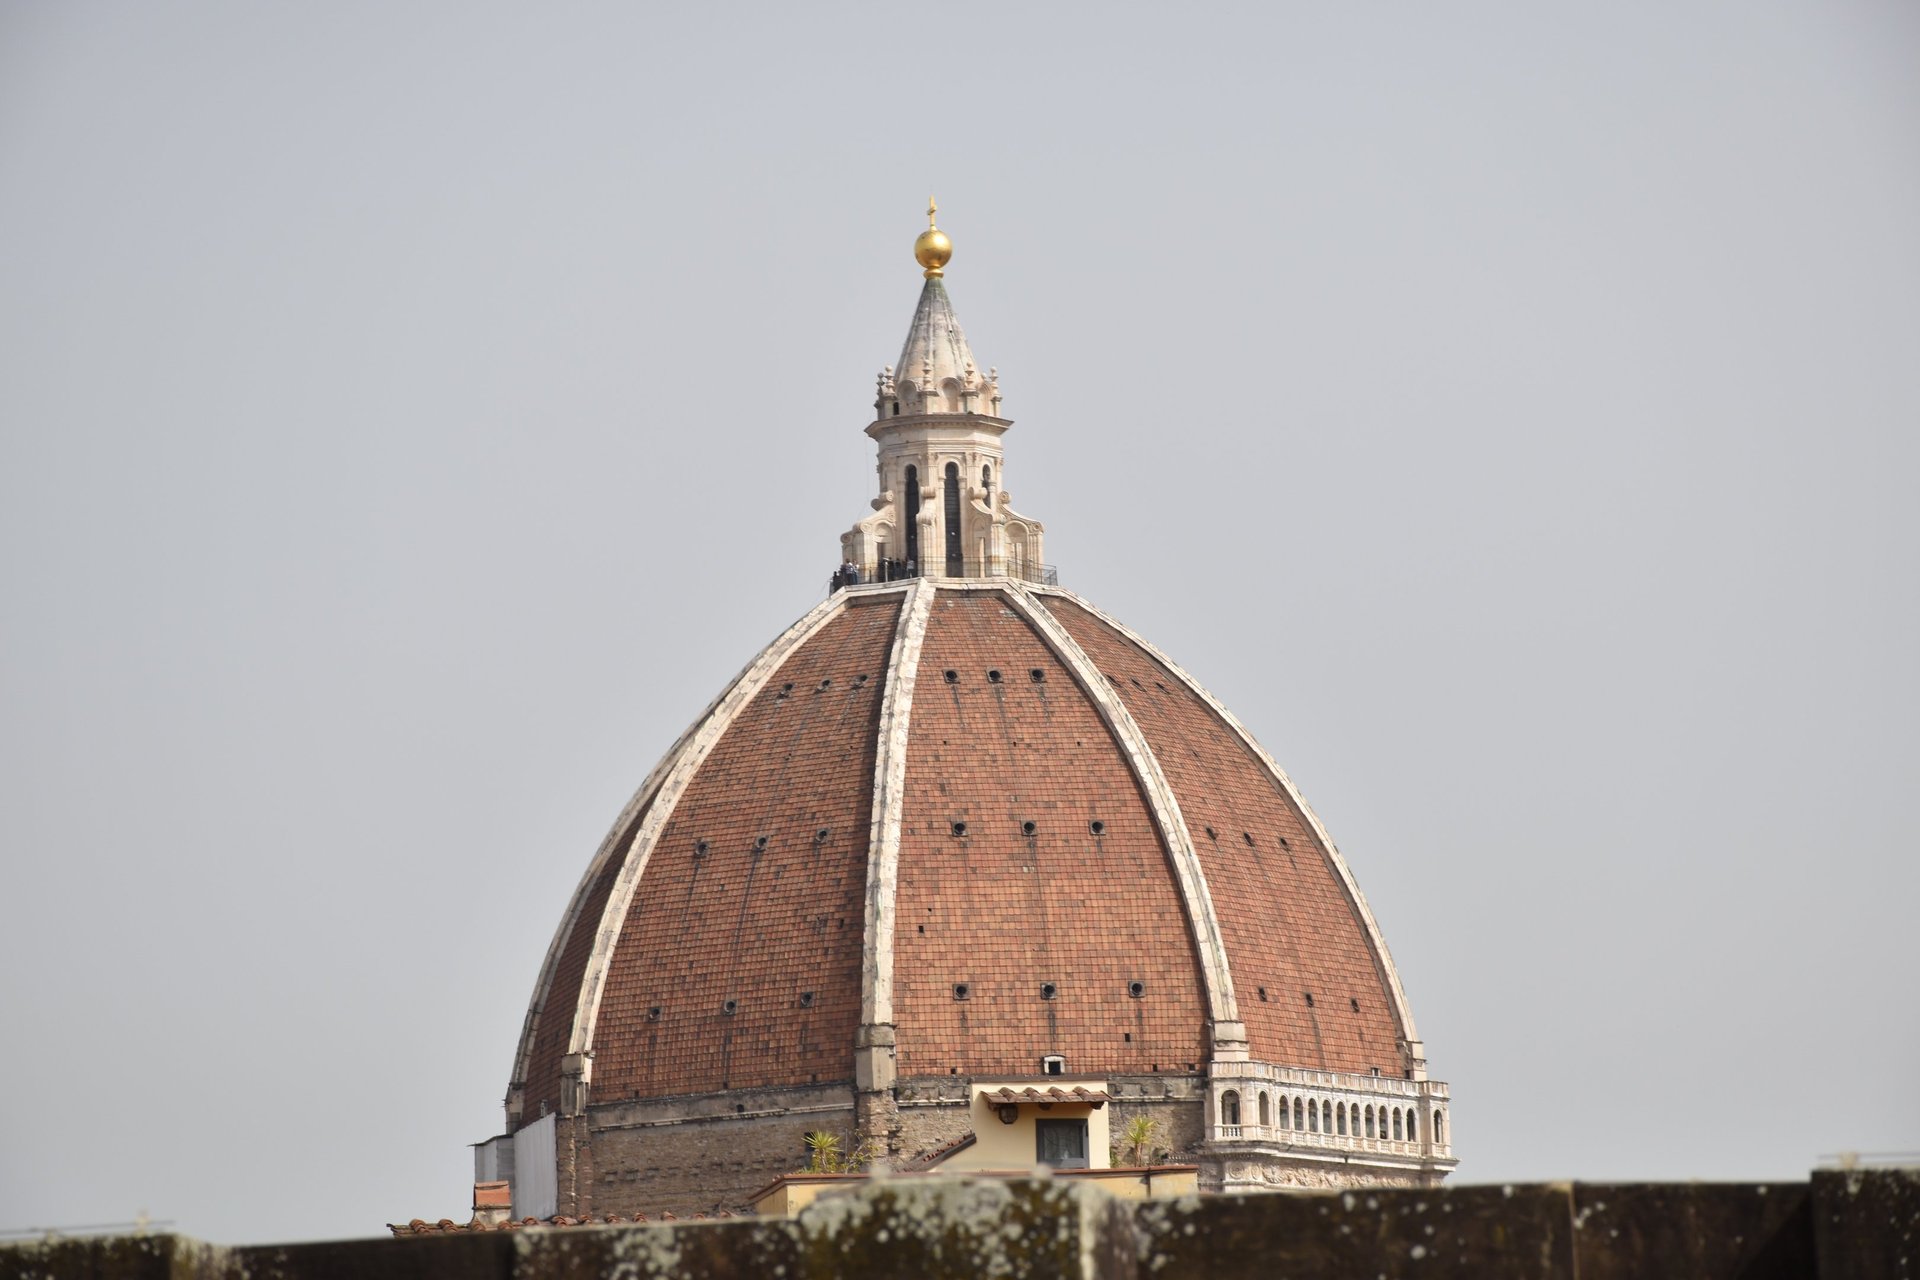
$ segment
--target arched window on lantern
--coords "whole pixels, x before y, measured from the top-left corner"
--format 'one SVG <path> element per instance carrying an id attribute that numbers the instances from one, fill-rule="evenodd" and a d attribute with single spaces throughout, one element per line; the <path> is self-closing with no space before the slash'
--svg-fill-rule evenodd
<path id="1" fill-rule="evenodd" d="M 907 559 L 918 567 L 921 549 L 919 545 L 921 495 L 918 468 L 910 463 L 905 470 L 905 501 L 902 517 L 905 533 Z"/>

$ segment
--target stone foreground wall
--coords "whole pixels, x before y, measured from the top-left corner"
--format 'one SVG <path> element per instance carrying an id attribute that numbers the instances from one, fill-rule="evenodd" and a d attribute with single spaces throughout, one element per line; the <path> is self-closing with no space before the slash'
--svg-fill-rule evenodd
<path id="1" fill-rule="evenodd" d="M 1809 1184 L 1542 1184 L 1303 1194 L 1269 1193 L 1130 1204 L 1066 1180 L 913 1179 L 877 1182 L 858 1194 L 823 1201 L 793 1220 L 560 1228 L 299 1245 L 220 1248 L 170 1236 L 104 1238 L 0 1247 L 0 1279 L 17 1280 L 329 1280 L 333 1277 L 530 1280 L 660 1277 L 724 1278 L 911 1277 L 922 1280 L 986 1276 L 1060 1280 L 1145 1280 L 1149 1277 L 1385 1277 L 1391 1280 L 1643 1280 L 1648 1277 L 1742 1280 L 1883 1280 L 1920 1275 L 1920 1170 L 1817 1171 Z"/>

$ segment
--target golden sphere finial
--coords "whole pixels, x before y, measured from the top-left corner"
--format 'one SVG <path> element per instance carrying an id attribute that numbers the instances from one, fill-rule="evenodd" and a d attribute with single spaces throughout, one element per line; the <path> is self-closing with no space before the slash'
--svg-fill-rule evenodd
<path id="1" fill-rule="evenodd" d="M 944 265 L 952 258 L 952 241 L 934 224 L 938 205 L 930 195 L 927 213 L 929 222 L 928 229 L 920 234 L 914 245 L 914 257 L 925 269 L 923 275 L 929 279 L 942 276 Z"/>

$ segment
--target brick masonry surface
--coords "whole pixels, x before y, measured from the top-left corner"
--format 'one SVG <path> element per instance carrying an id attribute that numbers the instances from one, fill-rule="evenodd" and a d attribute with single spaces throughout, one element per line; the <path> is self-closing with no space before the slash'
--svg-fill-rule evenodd
<path id="1" fill-rule="evenodd" d="M 898 876 L 894 982 L 900 1075 L 1037 1075 L 1044 1055 L 1061 1054 L 1068 1074 L 1177 1070 L 1204 1060 L 1205 1007 L 1186 922 L 1164 848 L 1124 757 L 1086 696 L 1036 633 L 994 592 L 941 592 L 933 606 L 921 655 L 912 710 Z"/>
<path id="2" fill-rule="evenodd" d="M 737 1118 L 720 1117 L 657 1127 L 598 1131 L 593 1136 L 596 1177 L 590 1211 L 598 1215 L 674 1212 L 683 1217 L 720 1210 L 749 1212 L 748 1197 L 780 1175 L 804 1168 L 808 1159 L 805 1136 L 815 1130 L 845 1135 L 852 1127 L 851 1099 L 843 1112 Z"/>
<path id="3" fill-rule="evenodd" d="M 1148 739 L 1177 798 L 1202 863 L 1227 950 L 1235 992 L 1254 1059 L 1301 1067 L 1399 1075 L 1404 1069 L 1389 993 L 1359 920 L 1325 851 L 1302 816 L 1261 762 L 1202 699 L 1133 642 L 1073 602 L 1049 596 L 1042 601 L 1107 677 Z"/>
<path id="4" fill-rule="evenodd" d="M 860 1006 L 863 915 L 871 792 L 881 699 L 900 597 L 851 599 L 842 612 L 792 654 L 721 737 L 665 823 L 634 897 L 610 966 L 594 1039 L 593 1101 L 847 1079 Z"/>

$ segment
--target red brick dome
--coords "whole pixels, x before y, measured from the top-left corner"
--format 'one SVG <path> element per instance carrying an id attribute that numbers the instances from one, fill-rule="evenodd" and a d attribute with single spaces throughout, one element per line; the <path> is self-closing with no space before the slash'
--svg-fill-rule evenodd
<path id="1" fill-rule="evenodd" d="M 840 589 L 768 646 L 668 752 L 618 819 L 575 894 L 537 980 L 508 1099 L 515 1124 L 617 1100 L 955 1076 L 988 1079 L 1036 1075 L 1056 1056 L 1070 1076 L 1148 1076 L 1197 1071 L 1225 1057 L 1359 1076 L 1424 1077 L 1422 1051 L 1388 952 L 1347 866 L 1281 770 L 1205 690 L 1150 645 L 1070 592 L 1008 579 L 926 579 Z"/>

